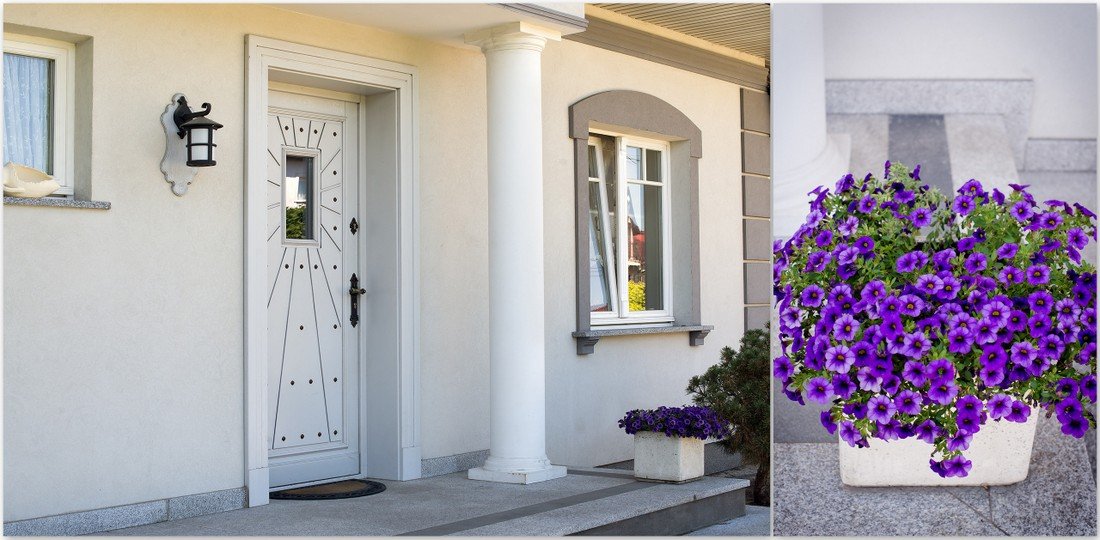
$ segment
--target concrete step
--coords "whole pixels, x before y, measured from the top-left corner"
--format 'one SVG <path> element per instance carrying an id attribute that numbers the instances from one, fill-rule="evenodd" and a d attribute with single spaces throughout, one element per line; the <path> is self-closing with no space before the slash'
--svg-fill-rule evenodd
<path id="1" fill-rule="evenodd" d="M 708 477 L 684 484 L 662 484 L 635 481 L 630 470 L 571 469 L 566 477 L 530 485 L 503 484 L 468 479 L 462 472 L 403 482 L 384 481 L 387 491 L 363 498 L 323 501 L 273 501 L 268 505 L 117 530 L 107 534 L 146 536 L 168 535 L 173 536 L 213 535 L 220 536 L 399 536 L 492 535 L 527 536 L 591 534 L 610 535 L 630 534 L 653 535 L 684 534 L 745 515 L 745 490 L 750 482 L 741 479 Z"/>

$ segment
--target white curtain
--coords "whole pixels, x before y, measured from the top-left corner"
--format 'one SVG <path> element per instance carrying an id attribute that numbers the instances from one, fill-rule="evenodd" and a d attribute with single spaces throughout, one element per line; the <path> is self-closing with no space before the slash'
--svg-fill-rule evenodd
<path id="1" fill-rule="evenodd" d="M 36 168 L 53 174 L 50 148 L 51 106 L 51 60 L 27 56 L 5 53 L 3 57 L 4 126 L 3 163 L 12 162 Z"/>

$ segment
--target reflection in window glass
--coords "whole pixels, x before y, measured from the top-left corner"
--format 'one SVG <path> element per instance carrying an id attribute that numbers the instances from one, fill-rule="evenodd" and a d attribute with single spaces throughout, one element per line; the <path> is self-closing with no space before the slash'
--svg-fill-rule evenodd
<path id="1" fill-rule="evenodd" d="M 647 149 L 645 151 L 646 160 L 645 167 L 645 180 L 649 181 L 658 182 L 662 181 L 661 151 L 657 150 Z"/>
<path id="2" fill-rule="evenodd" d="M 4 126 L 3 163 L 12 162 L 31 167 L 53 174 L 52 143 L 52 96 L 53 60 L 4 52 L 3 58 Z"/>
<path id="3" fill-rule="evenodd" d="M 662 229 L 662 199 L 660 186 L 629 183 L 627 187 L 627 268 L 629 311 L 663 310 L 663 244 L 661 235 Z"/>
<path id="4" fill-rule="evenodd" d="M 627 146 L 625 153 L 626 168 L 625 175 L 626 179 L 642 179 L 642 149 L 634 146 Z"/>
<path id="5" fill-rule="evenodd" d="M 590 221 L 590 286 L 591 312 L 607 312 L 613 310 L 607 261 L 605 256 L 606 248 L 604 240 L 606 232 L 601 219 L 601 208 L 602 200 L 599 181 L 589 181 Z"/>
<path id="6" fill-rule="evenodd" d="M 314 213 L 313 186 L 314 158 L 307 156 L 297 156 L 287 155 L 284 170 L 285 221 L 286 239 L 291 240 L 314 240 Z"/>

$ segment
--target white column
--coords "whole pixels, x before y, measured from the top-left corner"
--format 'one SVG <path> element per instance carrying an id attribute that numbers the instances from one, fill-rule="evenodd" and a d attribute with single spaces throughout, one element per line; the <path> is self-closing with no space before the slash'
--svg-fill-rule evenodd
<path id="1" fill-rule="evenodd" d="M 808 192 L 818 185 L 833 186 L 838 178 L 847 173 L 851 143 L 847 137 L 828 135 L 826 129 L 823 18 L 822 5 L 788 4 L 775 4 L 772 8 L 773 45 L 771 83 L 773 161 L 773 236 L 788 237 L 803 223 L 808 212 Z"/>
<path id="2" fill-rule="evenodd" d="M 524 23 L 511 23 L 466 35 L 466 41 L 481 46 L 487 63 L 490 327 L 490 455 L 482 467 L 469 470 L 469 479 L 528 484 L 565 476 L 565 468 L 551 465 L 545 451 L 545 386 L 543 197 L 541 71 L 541 54 L 547 39 L 561 39 L 557 32 Z"/>

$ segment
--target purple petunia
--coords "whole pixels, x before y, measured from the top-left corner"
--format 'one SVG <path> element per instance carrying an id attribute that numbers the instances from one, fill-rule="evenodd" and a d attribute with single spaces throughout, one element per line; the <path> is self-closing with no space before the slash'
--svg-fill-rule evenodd
<path id="1" fill-rule="evenodd" d="M 950 405 L 958 393 L 958 387 L 951 381 L 945 379 L 940 381 L 934 381 L 928 391 L 928 396 L 932 402 L 942 405 Z"/>
<path id="2" fill-rule="evenodd" d="M 893 417 L 897 410 L 895 404 L 888 396 L 878 395 L 871 398 L 868 402 L 868 411 L 867 415 L 870 420 L 877 422 L 888 422 Z"/>
<path id="3" fill-rule="evenodd" d="M 895 396 L 894 402 L 897 412 L 909 415 L 916 415 L 920 413 L 923 400 L 920 393 L 909 390 L 903 390 Z"/>
<path id="4" fill-rule="evenodd" d="M 1011 413 L 1011 408 L 1012 398 L 1005 394 L 996 394 L 987 401 L 986 406 L 990 417 L 995 420 L 998 420 L 1006 416 Z"/>
<path id="5" fill-rule="evenodd" d="M 996 255 L 998 259 L 1009 259 L 1014 258 L 1018 251 L 1018 245 L 1014 243 L 1006 243 L 996 250 Z"/>
<path id="6" fill-rule="evenodd" d="M 954 199 L 951 208 L 958 214 L 962 216 L 968 215 L 974 208 L 974 201 L 972 197 L 964 195 L 960 195 Z"/>
<path id="7" fill-rule="evenodd" d="M 809 380 L 806 385 L 806 397 L 809 399 L 818 403 L 825 404 L 830 402 L 832 398 L 832 388 L 829 380 L 822 377 L 816 377 Z"/>
<path id="8" fill-rule="evenodd" d="M 976 252 L 969 255 L 964 262 L 963 267 L 968 273 L 975 274 L 979 273 L 987 267 L 987 259 L 985 255 L 981 253 Z"/>
<path id="9" fill-rule="evenodd" d="M 1001 282 L 1010 286 L 1025 282 L 1025 276 L 1023 271 L 1013 266 L 1004 266 L 998 276 Z"/>
<path id="10" fill-rule="evenodd" d="M 794 372 L 794 367 L 790 359 L 786 356 L 779 356 L 773 360 L 773 375 L 777 378 L 785 380 L 790 378 Z"/>
<path id="11" fill-rule="evenodd" d="M 813 307 L 820 306 L 824 297 L 824 290 L 819 286 L 811 284 L 803 290 L 800 299 L 802 304 L 806 306 Z"/>
<path id="12" fill-rule="evenodd" d="M 1025 201 L 1017 201 L 1010 209 L 1010 213 L 1018 222 L 1027 222 L 1034 214 L 1031 204 Z"/>
<path id="13" fill-rule="evenodd" d="M 839 427 L 839 431 L 841 439 L 853 447 L 860 446 L 862 445 L 863 437 L 862 433 L 857 429 L 852 421 L 843 421 Z"/>
<path id="14" fill-rule="evenodd" d="M 836 345 L 828 349 L 825 353 L 825 368 L 831 371 L 842 373 L 847 372 L 854 363 L 854 357 L 849 347 L 842 345 Z"/>
<path id="15" fill-rule="evenodd" d="M 869 236 L 862 236 L 856 240 L 853 244 L 860 254 L 866 254 L 871 253 L 874 249 L 875 243 L 873 239 Z"/>
<path id="16" fill-rule="evenodd" d="M 846 373 L 839 373 L 834 375 L 831 382 L 833 392 L 839 399 L 848 399 L 857 389 L 856 385 Z"/>
<path id="17" fill-rule="evenodd" d="M 1010 412 L 1003 418 L 1011 422 L 1021 423 L 1026 422 L 1030 414 L 1030 407 L 1018 400 L 1013 400 L 1010 406 Z"/>
<path id="18" fill-rule="evenodd" d="M 1040 227 L 1044 229 L 1051 230 L 1056 229 L 1062 222 L 1062 217 L 1056 212 L 1046 212 L 1038 216 L 1037 221 Z"/>
<path id="19" fill-rule="evenodd" d="M 931 223 L 931 210 L 924 207 L 918 207 L 909 214 L 909 219 L 914 226 L 918 228 L 925 227 Z"/>
<path id="20" fill-rule="evenodd" d="M 1049 280 L 1049 268 L 1045 265 L 1038 264 L 1030 266 L 1026 272 L 1026 278 L 1029 285 L 1039 285 L 1046 284 Z"/>
<path id="21" fill-rule="evenodd" d="M 844 314 L 837 319 L 833 326 L 833 336 L 836 340 L 848 342 L 853 340 L 857 332 L 861 329 L 860 325 L 852 315 L 848 314 Z"/>
<path id="22" fill-rule="evenodd" d="M 876 200 L 872 196 L 868 195 L 862 198 L 857 204 L 857 210 L 862 213 L 866 214 L 872 212 L 876 208 L 877 204 Z"/>
<path id="23" fill-rule="evenodd" d="M 908 382 L 917 387 L 923 386 L 928 380 L 925 369 L 925 365 L 917 361 L 907 361 L 903 367 L 902 376 Z"/>
<path id="24" fill-rule="evenodd" d="M 918 278 L 915 285 L 918 290 L 927 295 L 934 295 L 943 289 L 943 279 L 933 274 L 924 274 Z"/>

